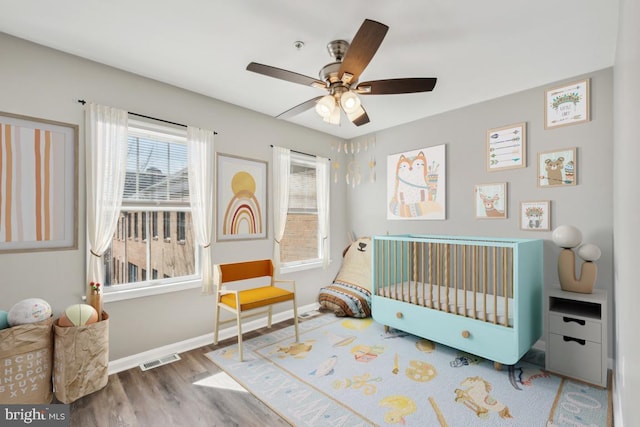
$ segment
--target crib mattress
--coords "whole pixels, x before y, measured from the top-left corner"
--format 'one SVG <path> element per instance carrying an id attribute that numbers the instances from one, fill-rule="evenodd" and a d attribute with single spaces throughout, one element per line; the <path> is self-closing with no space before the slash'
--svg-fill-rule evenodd
<path id="1" fill-rule="evenodd" d="M 469 290 L 449 288 L 441 285 L 418 284 L 405 282 L 378 288 L 376 294 L 387 298 L 435 309 L 440 311 L 452 313 L 492 323 L 513 327 L 514 310 L 513 299 L 486 293 L 486 295 L 481 292 L 474 292 Z M 504 320 L 508 318 L 508 322 Z"/>

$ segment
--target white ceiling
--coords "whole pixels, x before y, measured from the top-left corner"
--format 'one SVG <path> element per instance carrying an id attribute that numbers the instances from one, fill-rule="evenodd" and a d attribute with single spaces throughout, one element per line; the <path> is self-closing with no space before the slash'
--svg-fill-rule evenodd
<path id="1" fill-rule="evenodd" d="M 438 82 L 433 93 L 362 96 L 371 122 L 358 128 L 343 118 L 341 126 L 324 123 L 312 109 L 293 118 L 291 122 L 343 138 L 352 138 L 446 111 L 608 67 L 613 66 L 617 34 L 618 0 L 364 0 L 315 2 L 295 0 L 58 0 L 0 0 L 0 31 L 47 46 L 273 116 L 325 92 L 321 90 L 260 75 L 245 70 L 248 63 L 254 61 L 317 78 L 320 68 L 332 61 L 325 44 L 334 39 L 351 40 L 365 18 L 381 22 L 391 27 L 379 50 L 361 76 L 360 81 L 407 77 L 438 77 Z M 306 44 L 298 51 L 293 44 L 299 40 Z"/>

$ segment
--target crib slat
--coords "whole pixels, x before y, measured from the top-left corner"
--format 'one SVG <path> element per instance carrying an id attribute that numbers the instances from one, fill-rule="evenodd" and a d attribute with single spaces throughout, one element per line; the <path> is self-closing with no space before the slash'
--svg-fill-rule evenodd
<path id="1" fill-rule="evenodd" d="M 493 246 L 492 250 L 493 254 L 492 256 L 493 266 L 492 270 L 493 282 L 493 303 L 494 313 L 493 324 L 497 324 L 498 320 L 498 316 L 497 309 L 498 306 L 497 299 L 497 248 Z"/>
<path id="2" fill-rule="evenodd" d="M 445 243 L 445 265 L 444 269 L 445 279 L 445 309 L 447 313 L 450 312 L 449 303 L 449 297 L 450 275 L 450 245 Z"/>
<path id="3" fill-rule="evenodd" d="M 429 242 L 429 307 L 433 307 L 433 283 L 434 279 L 433 274 L 433 243 Z"/>
<path id="4" fill-rule="evenodd" d="M 454 308 L 457 315 L 458 313 L 458 290 L 459 286 L 458 279 L 458 251 L 459 245 L 454 246 L 453 273 L 453 278 L 454 300 Z"/>
<path id="5" fill-rule="evenodd" d="M 425 273 L 425 243 L 421 242 L 421 274 L 422 294 L 421 292 L 422 298 L 422 306 L 426 306 L 425 295 L 425 280 L 426 282 Z"/>
<path id="6" fill-rule="evenodd" d="M 463 296 L 464 302 L 463 306 L 464 316 L 467 317 L 467 256 L 466 258 L 467 252 L 467 245 L 463 245 L 463 250 L 462 265 L 463 271 L 463 275 L 462 279 L 463 285 Z"/>
<path id="7" fill-rule="evenodd" d="M 508 326 L 509 313 L 508 306 L 509 295 L 507 287 L 508 283 L 507 277 L 508 271 L 508 254 L 506 250 L 503 253 L 503 270 L 502 268 L 503 276 L 503 285 L 504 303 L 505 315 L 504 326 Z"/>
<path id="8" fill-rule="evenodd" d="M 487 284 L 488 276 L 487 261 L 488 263 L 487 256 L 487 247 L 483 245 L 482 250 L 482 280 L 483 302 L 483 319 L 485 322 L 488 320 L 487 315 Z"/>

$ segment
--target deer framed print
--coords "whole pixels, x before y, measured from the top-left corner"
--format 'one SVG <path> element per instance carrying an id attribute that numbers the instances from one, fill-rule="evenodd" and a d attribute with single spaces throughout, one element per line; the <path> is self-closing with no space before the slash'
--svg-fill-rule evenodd
<path id="1" fill-rule="evenodd" d="M 525 201 L 520 203 L 520 227 L 522 230 L 537 231 L 550 231 L 550 200 L 544 200 L 542 201 Z"/>
<path id="2" fill-rule="evenodd" d="M 576 147 L 561 149 L 538 153 L 538 187 L 574 186 L 577 182 L 577 168 Z"/>
<path id="3" fill-rule="evenodd" d="M 557 127 L 590 121 L 590 79 L 584 79 L 560 86 L 551 88 L 545 91 L 545 129 L 549 129 Z"/>
<path id="4" fill-rule="evenodd" d="M 486 162 L 487 172 L 526 167 L 526 123 L 525 122 L 488 130 L 486 141 Z"/>
<path id="5" fill-rule="evenodd" d="M 482 219 L 507 219 L 507 183 L 491 183 L 489 184 L 479 184 L 474 186 L 474 196 L 475 218 Z"/>
<path id="6" fill-rule="evenodd" d="M 77 174 L 78 154 L 78 125 L 71 124 L 0 112 L 0 223 L 0 253 L 16 252 L 78 249 L 78 178 Z"/>
<path id="7" fill-rule="evenodd" d="M 216 153 L 217 163 L 217 241 L 224 241 L 258 239 L 266 239 L 267 179 L 267 162 L 249 159 L 225 154 Z"/>
<path id="8" fill-rule="evenodd" d="M 387 219 L 392 220 L 402 219 L 409 220 L 444 220 L 446 216 L 446 195 L 445 144 L 395 154 L 387 156 Z"/>

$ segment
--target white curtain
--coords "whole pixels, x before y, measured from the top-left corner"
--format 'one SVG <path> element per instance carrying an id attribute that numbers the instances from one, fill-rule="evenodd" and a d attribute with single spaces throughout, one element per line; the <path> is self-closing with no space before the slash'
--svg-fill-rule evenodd
<path id="1" fill-rule="evenodd" d="M 202 283 L 202 292 L 206 294 L 212 294 L 214 290 L 213 281 L 213 270 L 211 248 L 211 244 L 213 236 L 214 218 L 214 132 L 209 130 L 189 126 L 187 130 L 188 150 L 188 170 L 191 212 L 196 244 L 202 247 L 201 269 Z"/>
<path id="2" fill-rule="evenodd" d="M 289 181 L 291 158 L 290 150 L 282 147 L 273 147 L 273 179 L 274 193 L 273 197 L 274 203 L 274 237 L 273 260 L 276 275 L 279 275 L 280 267 L 280 242 L 284 234 L 287 217 L 289 193 Z"/>
<path id="3" fill-rule="evenodd" d="M 321 238 L 321 253 L 323 268 L 327 269 L 329 265 L 329 243 L 328 239 L 329 231 L 330 201 L 329 189 L 330 187 L 329 159 L 318 156 L 316 158 L 316 179 L 317 199 L 319 234 Z"/>
<path id="4" fill-rule="evenodd" d="M 89 104 L 86 113 L 86 193 L 87 231 L 89 247 L 87 277 L 87 293 L 89 292 L 88 283 L 93 282 L 104 283 L 104 264 L 102 256 L 109 246 L 116 228 L 122 202 L 127 160 L 127 154 L 128 116 L 126 111 L 99 105 Z"/>

